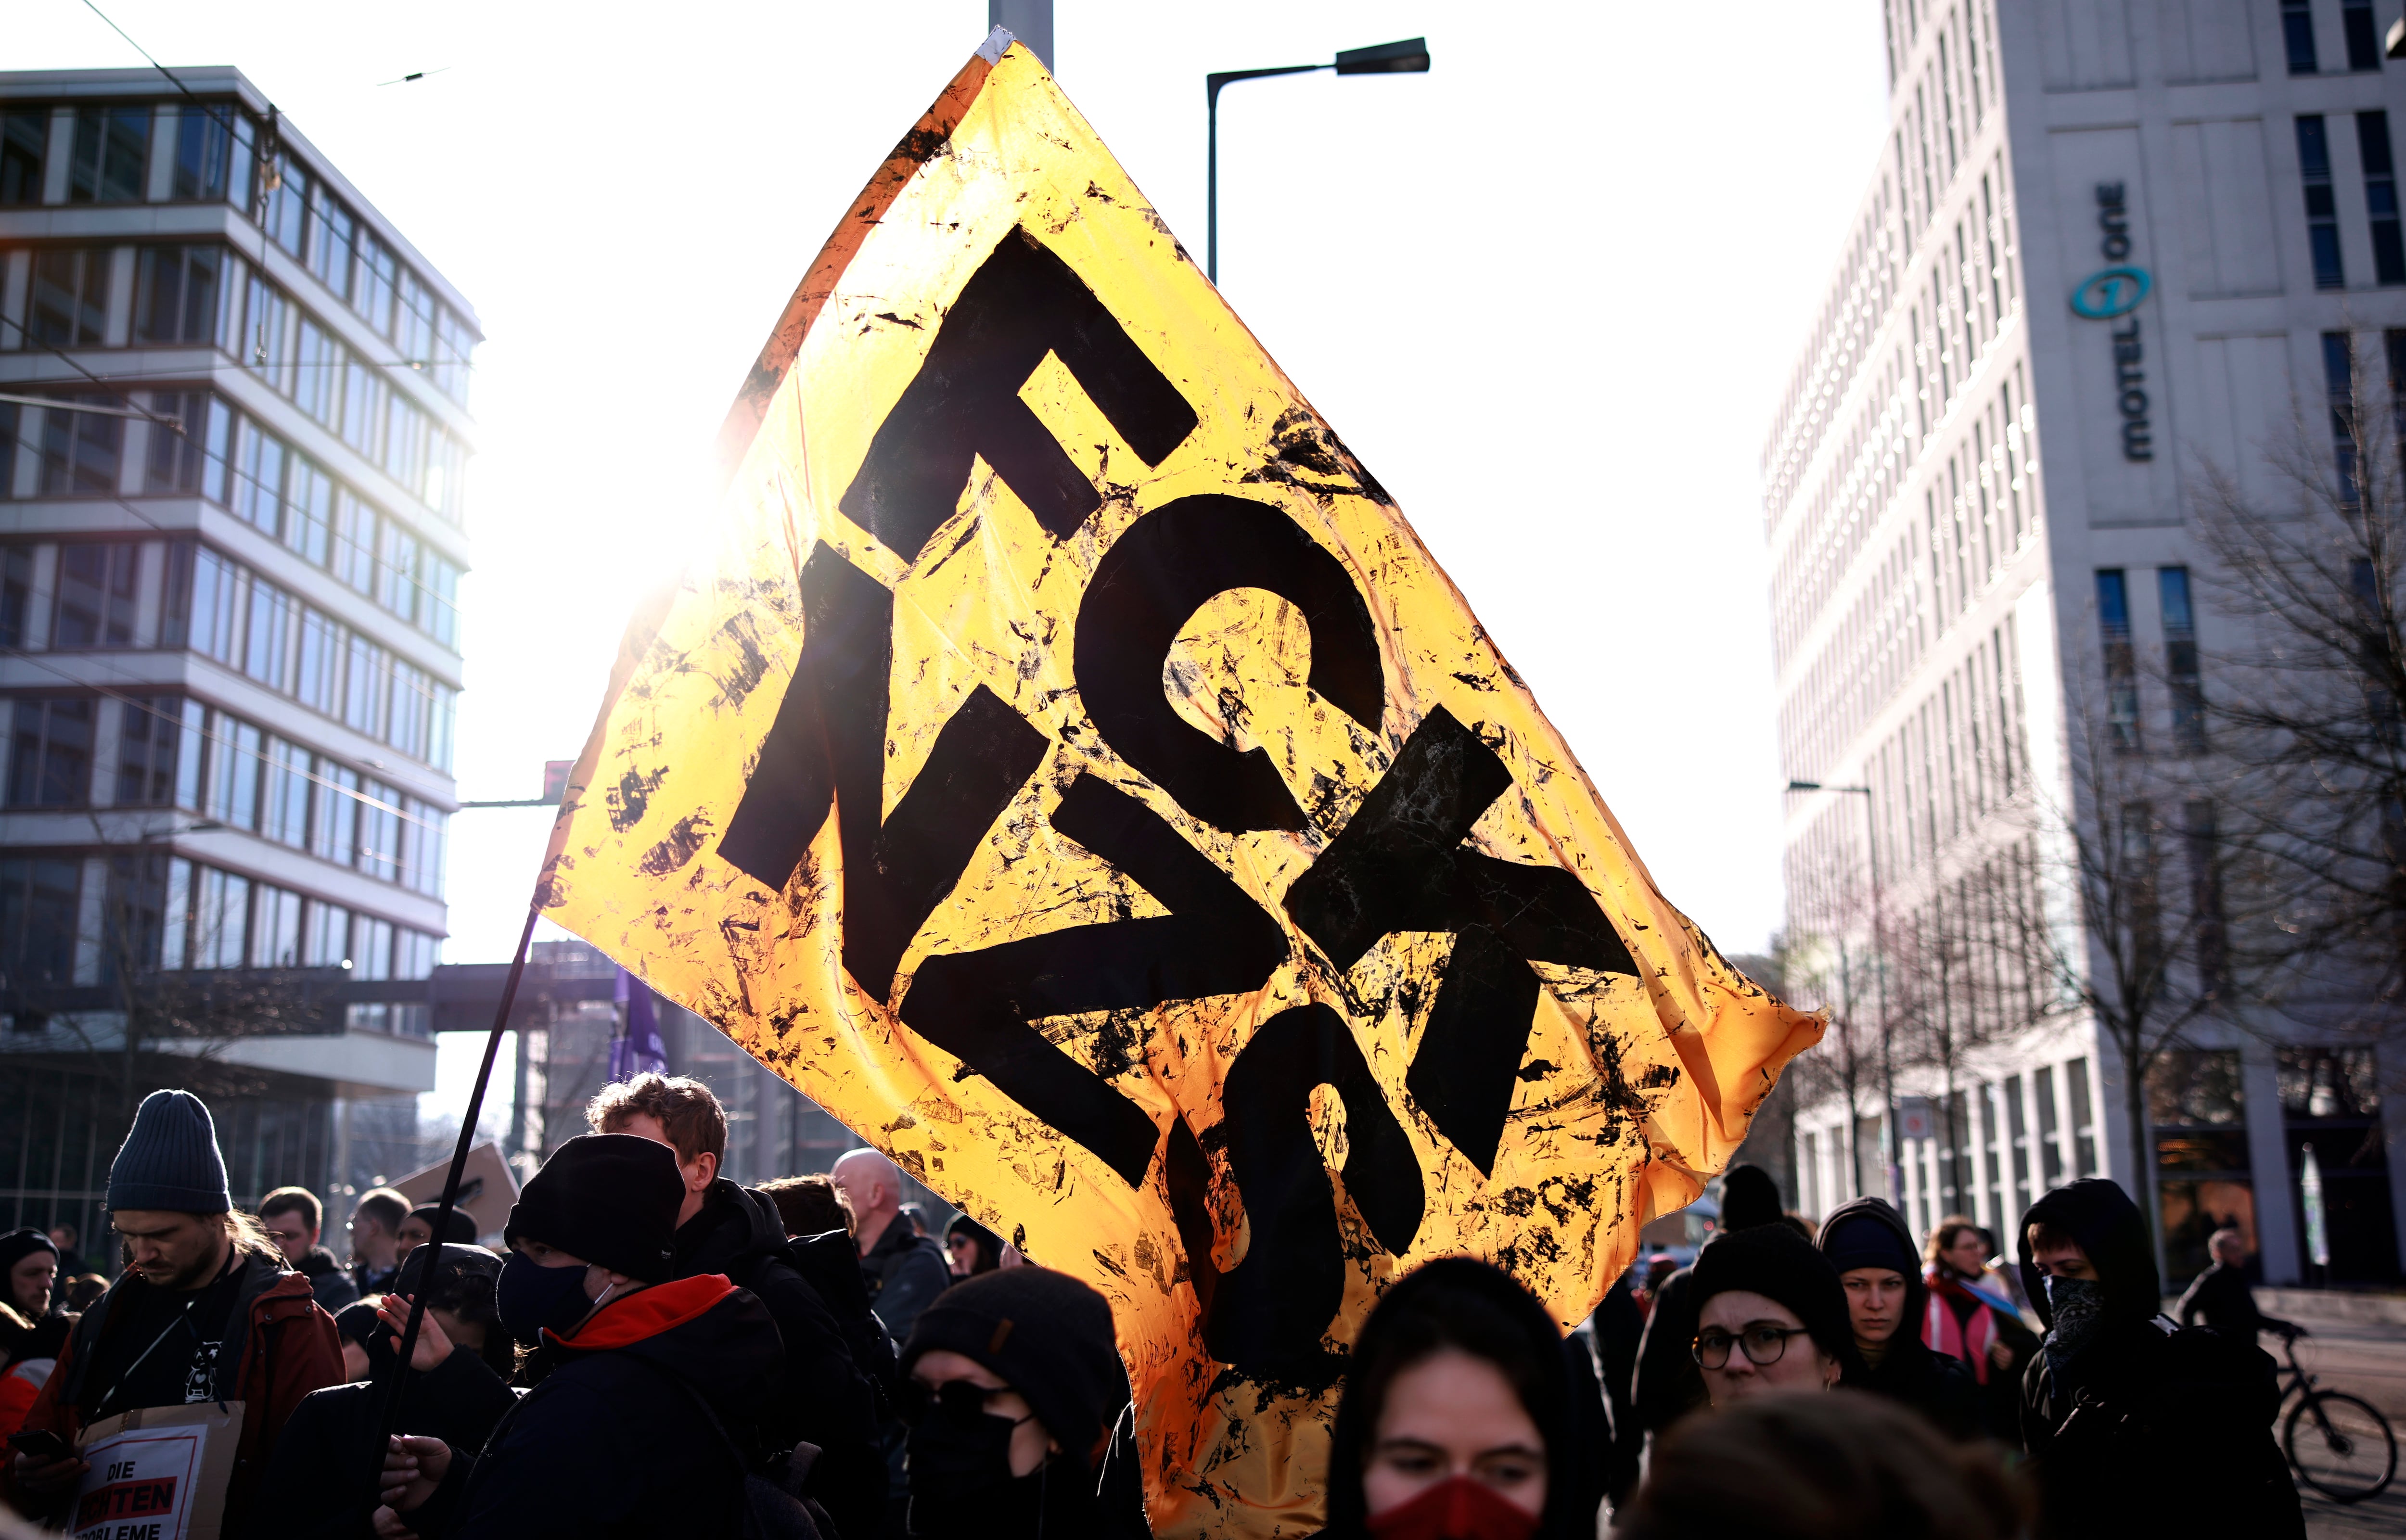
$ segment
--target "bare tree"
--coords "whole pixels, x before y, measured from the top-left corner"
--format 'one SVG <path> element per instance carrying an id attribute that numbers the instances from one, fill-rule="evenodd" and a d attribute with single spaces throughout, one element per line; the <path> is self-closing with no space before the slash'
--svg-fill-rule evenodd
<path id="1" fill-rule="evenodd" d="M 2377 1036 L 2396 1030 L 2406 994 L 2406 485 L 2401 485 L 2401 411 L 2393 379 L 2375 380 L 2362 345 L 2351 346 L 2322 410 L 2294 412 L 2288 430 L 2263 451 L 2267 478 L 2201 461 L 2198 530 L 2215 561 L 2202 576 L 2216 607 L 2234 623 L 2211 657 L 2212 689 L 2189 685 L 2216 758 L 2230 767 L 2232 825 L 2225 835 L 2260 855 L 2282 892 L 2271 954 L 2258 960 L 2282 985 L 2271 1004 L 2321 1024 Z"/>

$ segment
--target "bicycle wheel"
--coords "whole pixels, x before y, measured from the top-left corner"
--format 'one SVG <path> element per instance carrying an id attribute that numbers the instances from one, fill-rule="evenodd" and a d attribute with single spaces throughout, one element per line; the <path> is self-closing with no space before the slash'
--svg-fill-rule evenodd
<path id="1" fill-rule="evenodd" d="M 2285 1453 L 2300 1479 L 2335 1503 L 2349 1504 L 2371 1498 L 2386 1489 L 2395 1473 L 2398 1456 L 2396 1434 L 2381 1413 L 2365 1401 L 2344 1392 L 2323 1391 L 2307 1395 L 2288 1416 L 2284 1434 Z"/>

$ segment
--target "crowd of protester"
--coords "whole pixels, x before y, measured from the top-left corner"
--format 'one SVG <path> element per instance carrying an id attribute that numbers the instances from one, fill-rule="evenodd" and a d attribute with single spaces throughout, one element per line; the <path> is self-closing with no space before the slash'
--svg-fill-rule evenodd
<path id="1" fill-rule="evenodd" d="M 246 1215 L 233 1205 L 208 1109 L 180 1090 L 146 1098 L 110 1170 L 106 1202 L 122 1268 L 113 1282 L 79 1254 L 72 1226 L 0 1235 L 0 1426 L 13 1445 L 4 1493 L 16 1510 L 61 1524 L 89 1467 L 75 1451 L 92 1426 L 142 1407 L 240 1406 L 220 1533 L 228 1536 L 474 1540 L 668 1534 L 827 1540 L 1137 1540 L 1148 1534 L 1130 1399 L 1107 1300 L 965 1214 L 934 1236 L 892 1161 L 859 1149 L 825 1172 L 746 1188 L 721 1175 L 727 1117 L 700 1081 L 652 1074 L 604 1089 L 587 1111 L 592 1132 L 566 1141 L 525 1183 L 492 1250 L 468 1217 L 375 1188 L 350 1213 L 347 1265 L 326 1244 L 318 1197 L 284 1186 Z M 1877 1197 L 1844 1203 L 1815 1227 L 1785 1210 L 1767 1173 L 1740 1166 L 1723 1179 L 1718 1226 L 1689 1264 L 1641 1255 L 1572 1333 L 1503 1271 L 1469 1257 L 1430 1261 L 1388 1288 L 1354 1341 L 1323 1476 L 1326 1534 L 1355 1540 L 1702 1540 L 1705 1537 L 2118 1536 L 2151 1532 L 2302 1536 L 2300 1502 L 2270 1430 L 2278 1393 L 2257 1331 L 2293 1329 L 2256 1312 L 2235 1232 L 2168 1318 L 2143 1215 L 2114 1182 L 2088 1178 L 2046 1194 L 2023 1218 L 2009 1265 L 1979 1224 L 1952 1215 L 1918 1244 L 1904 1217 Z"/>

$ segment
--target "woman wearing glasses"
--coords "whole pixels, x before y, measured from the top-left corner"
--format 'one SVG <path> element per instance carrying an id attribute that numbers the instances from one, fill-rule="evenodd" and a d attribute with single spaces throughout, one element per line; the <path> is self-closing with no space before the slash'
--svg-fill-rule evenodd
<path id="1" fill-rule="evenodd" d="M 1727 1233 L 1701 1250 L 1692 1268 L 1691 1288 L 1699 1310 L 1693 1353 L 1715 1408 L 1725 1408 L 1747 1397 L 1777 1391 L 1825 1391 L 1836 1386 L 1850 1353 L 1848 1312 L 1844 1288 L 1827 1257 L 1785 1224 Z"/>

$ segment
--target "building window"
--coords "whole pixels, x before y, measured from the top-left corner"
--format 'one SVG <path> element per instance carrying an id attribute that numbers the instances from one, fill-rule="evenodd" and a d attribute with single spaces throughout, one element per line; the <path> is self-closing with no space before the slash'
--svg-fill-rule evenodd
<path id="1" fill-rule="evenodd" d="M 370 737 L 383 738 L 390 666 L 389 654 L 368 640 L 354 633 L 349 639 L 343 719 L 347 726 Z"/>
<path id="2" fill-rule="evenodd" d="M 250 931 L 249 962 L 255 968 L 290 968 L 298 965 L 301 953 L 303 899 L 297 893 L 262 883 L 257 886 L 253 902 L 253 921 Z"/>
<path id="3" fill-rule="evenodd" d="M 0 646 L 14 648 L 23 646 L 26 631 L 26 620 L 32 589 L 34 560 L 31 547 L 10 546 L 0 552 Z"/>
<path id="4" fill-rule="evenodd" d="M 311 756 L 304 748 L 284 740 L 270 738 L 264 756 L 261 832 L 273 841 L 303 848 L 308 841 L 308 814 Z"/>
<path id="5" fill-rule="evenodd" d="M 65 984 L 73 980 L 80 892 L 81 861 L 61 856 L 12 856 L 0 859 L 0 966 L 13 982 Z"/>
<path id="6" fill-rule="evenodd" d="M 2227 925 L 2221 879 L 2220 853 L 2216 815 L 2212 802 L 2199 798 L 2187 802 L 2184 812 L 2184 840 L 2190 880 L 2196 964 L 2203 992 L 2219 996 L 2226 993 L 2229 985 Z"/>
<path id="7" fill-rule="evenodd" d="M 33 259 L 26 329 L 33 343 L 64 346 L 97 346 L 105 343 L 112 255 L 105 248 L 66 248 L 39 250 Z"/>
<path id="8" fill-rule="evenodd" d="M 54 648 L 132 647 L 139 590 L 140 545 L 130 543 L 71 543 L 59 547 L 58 589 L 51 642 Z"/>
<path id="9" fill-rule="evenodd" d="M 361 231 L 356 243 L 358 257 L 353 306 L 379 335 L 389 336 L 392 330 L 399 263 L 391 250 L 372 233 Z"/>
<path id="10" fill-rule="evenodd" d="M 2082 1178 L 2098 1173 L 2098 1133 L 2093 1113 L 2088 1065 L 2084 1056 L 2067 1061 L 2063 1067 L 2071 1101 L 2072 1127 L 2074 1142 L 2074 1175 Z"/>
<path id="11" fill-rule="evenodd" d="M 343 629 L 312 607 L 303 613 L 295 692 L 301 702 L 330 717 L 336 715 L 339 702 L 338 685 L 343 644 Z"/>
<path id="12" fill-rule="evenodd" d="M 339 866 L 349 867 L 355 858 L 360 778 L 354 770 L 321 757 L 316 761 L 319 793 L 314 807 L 309 849 L 313 855 Z"/>
<path id="13" fill-rule="evenodd" d="M 2317 73 L 2316 46 L 2309 0 L 2280 0 L 2288 69 L 2291 75 L 2310 75 Z"/>
<path id="14" fill-rule="evenodd" d="M 282 506 L 287 451 L 283 442 L 246 417 L 236 431 L 230 507 L 234 513 L 271 537 L 278 535 L 282 525 Z"/>
<path id="15" fill-rule="evenodd" d="M 134 330 L 136 342 L 170 344 L 211 342 L 216 335 L 221 261 L 220 249 L 211 247 L 145 247 L 139 254 Z"/>
<path id="16" fill-rule="evenodd" d="M 443 558 L 430 553 L 425 563 L 427 577 L 422 600 L 425 607 L 421 622 L 432 636 L 446 646 L 456 650 L 458 645 L 458 587 L 460 574 L 459 567 Z"/>
<path id="17" fill-rule="evenodd" d="M 2042 1185 L 2050 1189 L 2060 1183 L 2064 1167 L 2052 1067 L 2040 1067 L 2033 1073 L 2033 1098 L 2036 1108 L 2042 1166 Z"/>
<path id="18" fill-rule="evenodd" d="M 2406 284 L 2406 240 L 2401 240 L 2399 209 L 2390 136 L 2385 111 L 2369 111 L 2355 115 L 2365 181 L 2367 206 L 2378 283 L 2385 286 Z"/>
<path id="19" fill-rule="evenodd" d="M 257 727 L 219 713 L 212 717 L 206 794 L 203 807 L 207 815 L 234 827 L 253 830 L 258 825 L 260 767 L 262 757 L 262 734 Z"/>
<path id="20" fill-rule="evenodd" d="M 374 591 L 375 565 L 375 518 L 373 511 L 346 490 L 337 497 L 333 545 L 333 572 L 338 580 L 363 595 Z"/>
<path id="21" fill-rule="evenodd" d="M 313 968 L 338 967 L 348 958 L 349 911 L 319 901 L 313 901 L 309 906 L 304 932 L 303 966 Z"/>
<path id="22" fill-rule="evenodd" d="M 2107 569 L 2096 572 L 2096 590 L 2107 698 L 2107 724 L 2109 742 L 2117 753 L 2131 754 L 2140 750 L 2139 696 L 2130 628 L 2126 575 L 2122 569 Z"/>
<path id="23" fill-rule="evenodd" d="M 2342 19 L 2350 71 L 2378 71 L 2382 66 L 2382 50 L 2375 28 L 2371 0 L 2342 0 Z"/>
<path id="24" fill-rule="evenodd" d="M 175 696 L 149 698 L 131 697 L 122 702 L 119 739 L 119 764 L 114 804 L 123 806 L 195 806 L 202 708 Z M 194 752 L 183 752 L 188 743 Z"/>
<path id="25" fill-rule="evenodd" d="M 346 350 L 312 320 L 304 318 L 298 325 L 293 399 L 305 414 L 329 428 L 337 427 L 340 421 L 339 401 Z"/>
<path id="26" fill-rule="evenodd" d="M 371 875 L 390 881 L 399 877 L 401 837 L 401 798 L 396 789 L 379 783 L 367 784 L 361 803 L 358 858 L 358 868 Z"/>
<path id="27" fill-rule="evenodd" d="M 328 562 L 335 488 L 331 477 L 314 462 L 296 452 L 289 462 L 283 542 L 314 566 L 323 567 Z"/>
<path id="28" fill-rule="evenodd" d="M 108 496 L 118 491 L 125 418 L 109 413 L 78 411 L 66 404 L 44 409 L 41 457 L 37 478 L 37 492 L 44 496 Z"/>
<path id="29" fill-rule="evenodd" d="M 274 585 L 254 578 L 250 598 L 248 636 L 244 671 L 254 679 L 284 694 L 291 691 L 295 625 L 300 606 L 292 597 Z"/>
<path id="30" fill-rule="evenodd" d="M 2167 680 L 2172 702 L 2172 735 L 2178 753 L 2198 754 L 2205 750 L 2205 715 L 2189 572 L 2186 566 L 2158 569 L 2158 586 L 2166 649 Z"/>
<path id="31" fill-rule="evenodd" d="M 153 417 L 145 487 L 150 493 L 193 492 L 222 502 L 224 495 L 222 481 L 232 421 L 229 412 L 213 408 L 207 392 L 152 392 L 149 409 Z"/>
<path id="32" fill-rule="evenodd" d="M 2290 1153 L 2290 1180 L 2300 1178 L 2306 1151 L 2312 1149 L 2320 1179 L 2329 1263 L 2327 1276 L 2317 1267 L 2315 1282 L 2372 1282 L 2396 1277 L 2398 1251 L 2382 1111 L 2382 1088 L 2373 1047 L 2360 1046 L 2284 1046 L 2276 1051 L 2286 1145 Z"/>
<path id="33" fill-rule="evenodd" d="M 13 703 L 7 800 L 11 807 L 80 807 L 89 804 L 94 736 L 94 700 L 90 698 L 21 699 Z"/>
<path id="34" fill-rule="evenodd" d="M 262 221 L 269 237 L 296 259 L 303 258 L 310 178 L 305 170 L 287 152 L 277 156 L 266 192 Z"/>
<path id="35" fill-rule="evenodd" d="M 171 196 L 178 201 L 219 201 L 225 199 L 229 185 L 229 161 L 236 138 L 233 126 L 240 115 L 229 106 L 215 104 L 204 106 L 188 105 L 181 108 L 177 123 L 177 155 Z M 246 148 L 249 140 L 247 131 L 241 135 Z"/>
<path id="36" fill-rule="evenodd" d="M 182 605 L 177 630 L 184 634 L 169 637 L 166 645 L 186 644 L 222 663 L 234 667 L 240 658 L 239 643 L 244 634 L 242 614 L 248 572 L 204 548 L 191 556 L 188 602 Z M 178 586 L 171 578 L 170 592 L 175 592 Z M 191 553 L 189 544 L 178 549 Z"/>
<path id="37" fill-rule="evenodd" d="M 2335 467 L 2335 488 L 2342 506 L 2354 507 L 2358 499 L 2356 427 L 2354 417 L 2353 363 L 2351 336 L 2346 332 L 2330 332 L 2321 335 Z"/>
<path id="38" fill-rule="evenodd" d="M 151 107 L 144 106 L 86 106 L 78 109 L 68 187 L 69 203 L 118 203 L 141 201 L 144 195 L 151 127 Z"/>
<path id="39" fill-rule="evenodd" d="M 113 982 L 122 975 L 142 972 L 158 966 L 167 903 L 167 858 L 161 853 L 130 853 L 111 855 L 108 862 L 105 903 L 103 943 L 99 959 L 101 982 Z"/>
<path id="40" fill-rule="evenodd" d="M 353 215 L 319 183 L 315 190 L 309 242 L 308 267 L 337 298 L 347 302 L 351 295 L 355 220 Z"/>
<path id="41" fill-rule="evenodd" d="M 250 883 L 248 879 L 215 869 L 198 868 L 191 880 L 191 966 L 196 968 L 233 968 L 246 964 L 249 916 Z"/>
<path id="42" fill-rule="evenodd" d="M 0 205 L 37 205 L 42 201 L 50 113 L 46 106 L 0 111 Z"/>
<path id="43" fill-rule="evenodd" d="M 2325 118 L 2319 115 L 2298 116 L 2295 124 L 2313 268 L 2316 289 L 2338 289 L 2345 286 L 2336 219 L 2336 208 Z"/>

